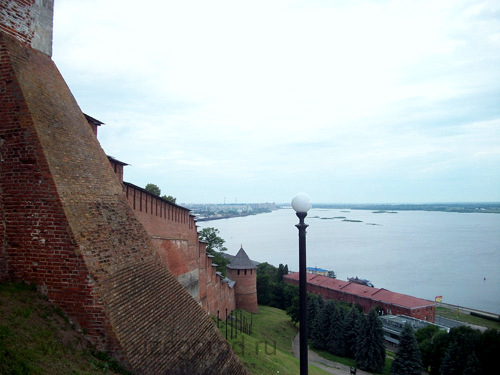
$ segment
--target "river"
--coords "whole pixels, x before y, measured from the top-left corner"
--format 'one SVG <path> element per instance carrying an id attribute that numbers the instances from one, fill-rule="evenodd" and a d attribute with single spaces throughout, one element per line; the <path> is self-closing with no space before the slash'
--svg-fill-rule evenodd
<path id="1" fill-rule="evenodd" d="M 418 211 L 378 212 L 364 210 L 311 209 L 307 217 L 307 265 L 335 271 L 337 278 L 344 280 L 352 276 L 369 279 L 376 287 L 431 300 L 438 296 L 443 296 L 443 302 L 500 314 L 500 214 L 457 213 Z M 235 255 L 242 244 L 249 257 L 260 262 L 267 262 L 276 266 L 280 263 L 288 264 L 290 271 L 298 270 L 298 232 L 294 225 L 299 222 L 292 209 L 280 209 L 267 214 L 203 222 L 198 223 L 199 228 L 212 227 L 218 228 L 229 253 Z"/>

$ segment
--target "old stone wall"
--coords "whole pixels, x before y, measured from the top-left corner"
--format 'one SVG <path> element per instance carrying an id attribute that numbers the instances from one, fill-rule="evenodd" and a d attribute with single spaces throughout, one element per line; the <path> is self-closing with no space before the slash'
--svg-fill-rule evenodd
<path id="1" fill-rule="evenodd" d="M 54 64 L 46 54 L 33 50 L 15 38 L 2 32 L 0 36 L 0 139 L 2 143 L 0 173 L 1 252 L 2 274 L 12 279 L 35 283 L 48 297 L 81 326 L 100 347 L 112 351 L 136 372 L 143 374 L 243 374 L 247 372 L 207 315 L 161 262 L 152 241 L 128 204 L 122 188 L 95 136 Z"/>

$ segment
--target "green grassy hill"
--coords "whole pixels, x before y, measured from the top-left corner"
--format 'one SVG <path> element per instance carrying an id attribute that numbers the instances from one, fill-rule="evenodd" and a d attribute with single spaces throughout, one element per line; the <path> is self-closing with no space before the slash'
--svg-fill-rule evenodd
<path id="1" fill-rule="evenodd" d="M 49 374 L 53 375 L 64 374 L 105 374 L 126 373 L 115 361 L 110 359 L 105 353 L 94 351 L 92 346 L 81 333 L 76 330 L 62 312 L 47 301 L 45 297 L 37 292 L 34 287 L 21 284 L 4 283 L 0 283 L 0 374 Z"/>
<path id="2" fill-rule="evenodd" d="M 228 340 L 232 346 L 235 352 L 250 370 L 253 375 L 268 374 L 275 374 L 286 375 L 297 375 L 300 371 L 300 365 L 299 360 L 294 357 L 292 351 L 292 341 L 297 332 L 297 328 L 291 323 L 289 316 L 282 310 L 266 306 L 259 306 L 259 313 L 253 315 L 252 320 L 253 326 L 251 335 L 243 334 L 239 332 L 237 338 L 234 337 L 235 330 L 233 330 L 233 340 L 230 336 L 231 327 L 228 322 Z M 327 374 L 326 372 L 314 366 L 309 365 L 309 374 L 314 375 Z M 224 322 L 220 322 L 219 328 L 224 337 L 226 333 L 226 326 Z M 249 314 L 245 313 L 248 323 L 250 319 Z"/>

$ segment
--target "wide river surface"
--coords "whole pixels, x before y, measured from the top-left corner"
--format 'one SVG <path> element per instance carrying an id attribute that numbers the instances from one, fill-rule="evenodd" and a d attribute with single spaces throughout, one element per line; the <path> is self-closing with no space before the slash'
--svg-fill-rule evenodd
<path id="1" fill-rule="evenodd" d="M 395 213 L 377 213 L 365 210 L 311 209 L 307 217 L 307 265 L 332 270 L 336 273 L 338 279 L 344 280 L 352 276 L 369 279 L 376 287 L 431 300 L 438 296 L 443 296 L 443 302 L 500 314 L 500 214 L 454 213 L 418 211 L 399 211 Z M 197 223 L 200 228 L 213 227 L 218 228 L 230 255 L 235 255 L 241 244 L 251 259 L 277 266 L 281 263 L 288 264 L 290 271 L 298 271 L 298 231 L 295 225 L 299 221 L 292 209 L 280 209 L 267 214 L 202 222 Z"/>

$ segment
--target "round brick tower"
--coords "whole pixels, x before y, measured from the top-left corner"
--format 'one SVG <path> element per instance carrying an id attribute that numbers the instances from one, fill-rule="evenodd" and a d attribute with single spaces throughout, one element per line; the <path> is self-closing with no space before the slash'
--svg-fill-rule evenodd
<path id="1" fill-rule="evenodd" d="M 226 277 L 236 282 L 235 285 L 235 291 L 236 307 L 237 309 L 241 308 L 249 312 L 258 313 L 257 294 L 256 283 L 257 269 L 256 265 L 252 262 L 242 247 L 241 247 L 237 254 L 227 266 Z"/>

